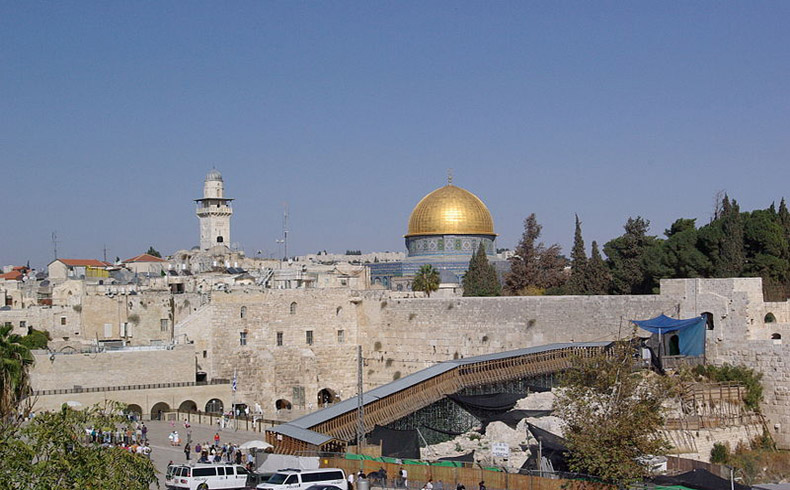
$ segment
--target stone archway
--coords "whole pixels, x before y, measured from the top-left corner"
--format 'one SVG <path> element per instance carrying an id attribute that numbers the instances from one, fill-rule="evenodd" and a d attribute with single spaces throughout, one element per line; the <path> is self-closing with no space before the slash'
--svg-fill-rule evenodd
<path id="1" fill-rule="evenodd" d="M 214 398 L 206 402 L 205 409 L 205 413 L 214 413 L 219 414 L 223 413 L 224 407 L 223 403 L 220 399 Z"/>
<path id="2" fill-rule="evenodd" d="M 197 412 L 197 405 L 194 401 L 190 400 L 186 400 L 181 403 L 179 407 L 179 411 L 184 412 Z"/>
<path id="3" fill-rule="evenodd" d="M 141 416 L 143 412 L 142 407 L 136 404 L 128 404 L 126 408 L 125 412 L 129 414 L 135 414 L 139 417 Z"/>
<path id="4" fill-rule="evenodd" d="M 283 399 L 278 399 L 275 403 L 275 409 L 278 410 L 291 410 L 292 408 L 292 404 L 289 400 Z"/>
<path id="5" fill-rule="evenodd" d="M 322 388 L 317 394 L 317 404 L 319 408 L 322 408 L 329 404 L 335 403 L 339 399 L 335 391 L 329 388 Z"/>
<path id="6" fill-rule="evenodd" d="M 163 413 L 170 411 L 170 406 L 165 402 L 157 402 L 151 409 L 151 420 L 162 420 Z"/>

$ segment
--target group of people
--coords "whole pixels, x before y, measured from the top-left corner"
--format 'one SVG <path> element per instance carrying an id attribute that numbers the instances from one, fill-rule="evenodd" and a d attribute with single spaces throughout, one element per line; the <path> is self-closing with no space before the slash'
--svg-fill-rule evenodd
<path id="1" fill-rule="evenodd" d="M 134 422 L 132 426 L 128 426 L 111 428 L 103 428 L 89 427 L 85 429 L 86 433 L 86 442 L 99 445 L 105 448 L 117 447 L 136 454 L 150 458 L 152 449 L 149 444 L 148 439 L 148 430 L 144 423 Z"/>
<path id="2" fill-rule="evenodd" d="M 123 444 L 127 446 L 134 444 L 140 445 L 148 441 L 148 428 L 142 423 L 134 422 L 132 426 L 127 426 L 111 428 L 100 428 L 92 427 L 86 428 L 86 434 L 89 442 L 101 444 L 109 444 L 118 445 Z"/>
<path id="3" fill-rule="evenodd" d="M 214 463 L 243 464 L 249 467 L 254 466 L 254 458 L 251 452 L 246 453 L 234 444 L 225 443 L 220 445 L 218 437 L 214 444 L 204 443 L 196 443 L 193 449 L 188 442 L 184 447 L 185 459 L 190 461 L 192 450 L 196 455 L 198 463 Z"/>

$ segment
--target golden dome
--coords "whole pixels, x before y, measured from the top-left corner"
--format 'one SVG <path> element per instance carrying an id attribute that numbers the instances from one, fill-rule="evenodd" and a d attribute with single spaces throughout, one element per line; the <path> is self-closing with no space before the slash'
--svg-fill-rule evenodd
<path id="1" fill-rule="evenodd" d="M 469 235 L 495 235 L 492 217 L 484 203 L 476 196 L 470 192 L 454 185 L 449 184 L 426 195 L 416 206 L 412 212 L 409 221 L 407 237 L 425 235 L 464 234 Z"/>

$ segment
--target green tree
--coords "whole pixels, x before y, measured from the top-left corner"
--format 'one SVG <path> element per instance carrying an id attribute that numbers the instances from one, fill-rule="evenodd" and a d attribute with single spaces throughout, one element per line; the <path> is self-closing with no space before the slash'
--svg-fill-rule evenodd
<path id="1" fill-rule="evenodd" d="M 695 224 L 695 219 L 688 219 L 680 218 L 673 223 L 669 229 L 664 231 L 667 237 L 662 246 L 664 250 L 663 259 L 669 273 L 667 277 L 678 278 L 689 278 L 704 277 L 711 268 L 711 263 L 698 247 L 698 234 Z"/>
<path id="2" fill-rule="evenodd" d="M 161 255 L 153 246 L 149 246 L 149 248 L 147 252 L 145 253 L 156 257 L 161 258 Z"/>
<path id="3" fill-rule="evenodd" d="M 0 326 L 0 419 L 13 414 L 22 398 L 28 395 L 29 381 L 28 368 L 33 365 L 34 360 L 29 348 L 22 343 L 22 337 L 12 333 L 13 327 L 9 325 Z"/>
<path id="4" fill-rule="evenodd" d="M 495 268 L 488 260 L 483 243 L 481 242 L 477 250 L 473 255 L 470 261 L 468 269 L 463 279 L 463 296 L 499 296 L 501 293 L 501 286 L 499 282 Z"/>
<path id="5" fill-rule="evenodd" d="M 31 350 L 42 349 L 46 349 L 51 338 L 48 331 L 40 331 L 30 327 L 29 333 L 21 338 L 19 343 Z"/>
<path id="6" fill-rule="evenodd" d="M 429 298 L 430 293 L 438 290 L 440 282 L 439 273 L 431 264 L 424 264 L 415 276 L 412 283 L 412 290 L 417 291 L 424 291 Z"/>
<path id="7" fill-rule="evenodd" d="M 633 218 L 629 217 L 624 227 L 625 233 L 619 237 L 611 240 L 604 245 L 604 252 L 607 257 L 612 276 L 612 293 L 617 294 L 651 294 L 657 285 L 657 277 L 662 273 L 660 265 L 661 261 L 660 252 L 660 242 L 656 237 L 647 235 L 649 221 L 641 217 Z"/>
<path id="8" fill-rule="evenodd" d="M 560 287 L 568 280 L 565 270 L 568 261 L 560 254 L 561 248 L 556 244 L 546 247 L 544 243 L 537 241 L 543 227 L 537 223 L 536 216 L 532 212 L 525 221 L 523 237 L 514 251 L 514 255 L 509 260 L 511 269 L 505 276 L 505 292 L 512 295 L 543 294 L 547 289 Z"/>
<path id="9" fill-rule="evenodd" d="M 608 352 L 588 357 L 581 357 L 562 376 L 561 385 L 564 389 L 559 391 L 554 404 L 555 411 L 566 423 L 565 433 L 569 452 L 569 465 L 572 471 L 587 473 L 621 485 L 638 480 L 649 473 L 649 468 L 638 459 L 643 456 L 664 454 L 669 448 L 669 444 L 657 435 L 663 424 L 662 403 L 671 386 L 667 378 L 657 376 L 645 371 L 633 372 L 633 349 L 628 342 L 617 342 Z"/>
<path id="10" fill-rule="evenodd" d="M 74 410 L 65 405 L 59 412 L 41 412 L 28 423 L 22 424 L 5 421 L 0 434 L 0 488 L 19 489 L 105 489 L 110 490 L 133 489 L 148 489 L 156 480 L 156 470 L 152 461 L 143 455 L 135 454 L 121 448 L 104 447 L 86 440 L 85 429 L 91 427 L 113 430 L 128 421 L 119 415 L 120 406 L 112 404 L 102 407 L 92 407 L 81 410 Z"/>
<path id="11" fill-rule="evenodd" d="M 584 242 L 582 235 L 581 223 L 577 214 L 575 220 L 574 242 L 571 254 L 571 274 L 566 287 L 567 293 L 572 294 L 588 294 L 587 257 Z"/>
<path id="12" fill-rule="evenodd" d="M 611 274 L 609 269 L 600 252 L 597 241 L 593 241 L 591 245 L 591 256 L 587 263 L 585 272 L 586 282 L 586 289 L 588 294 L 599 295 L 607 294 L 610 288 Z"/>
<path id="13" fill-rule="evenodd" d="M 721 227 L 721 234 L 719 237 L 718 256 L 715 265 L 715 277 L 736 277 L 740 276 L 743 270 L 745 262 L 744 245 L 744 234 L 743 223 L 740 211 L 739 206 L 735 200 L 731 201 L 725 193 L 722 204 Z"/>

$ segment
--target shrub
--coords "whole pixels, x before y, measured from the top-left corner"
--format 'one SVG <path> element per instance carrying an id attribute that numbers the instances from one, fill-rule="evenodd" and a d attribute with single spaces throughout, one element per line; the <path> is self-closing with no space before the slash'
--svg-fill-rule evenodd
<path id="1" fill-rule="evenodd" d="M 759 412 L 759 405 L 763 398 L 763 388 L 761 384 L 762 374 L 752 369 L 742 365 L 734 366 L 726 364 L 721 366 L 707 365 L 699 365 L 694 368 L 695 374 L 705 377 L 712 381 L 719 382 L 735 382 L 743 385 L 746 389 L 746 394 L 743 401 L 746 407 L 754 411 Z"/>
<path id="2" fill-rule="evenodd" d="M 726 464 L 729 458 L 729 451 L 728 447 L 724 444 L 718 442 L 714 444 L 710 454 L 710 462 L 718 464 Z"/>

